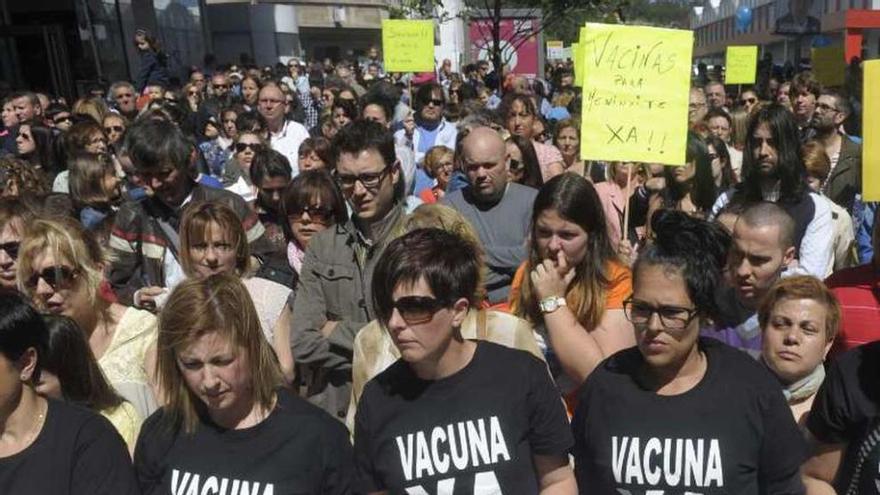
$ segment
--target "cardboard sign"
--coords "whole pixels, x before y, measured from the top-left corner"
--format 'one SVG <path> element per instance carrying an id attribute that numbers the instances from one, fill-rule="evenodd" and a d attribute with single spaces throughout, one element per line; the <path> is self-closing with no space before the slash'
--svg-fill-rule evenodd
<path id="1" fill-rule="evenodd" d="M 384 69 L 388 72 L 431 72 L 435 71 L 434 50 L 434 22 L 430 20 L 382 20 L 382 39 L 384 58 Z"/>
<path id="2" fill-rule="evenodd" d="M 561 41 L 547 41 L 546 44 L 547 54 L 547 58 L 551 60 L 560 60 L 564 58 L 564 43 Z"/>
<path id="3" fill-rule="evenodd" d="M 846 65 L 844 47 L 842 46 L 835 46 L 811 49 L 812 71 L 817 81 L 824 86 L 843 86 L 845 79 L 845 75 Z"/>
<path id="4" fill-rule="evenodd" d="M 693 38 L 693 31 L 647 27 L 597 24 L 588 24 L 581 40 L 582 55 L 579 61 L 583 71 L 581 156 L 588 160 L 626 161 L 684 165 L 687 133 L 687 120 Z"/>
<path id="5" fill-rule="evenodd" d="M 756 80 L 757 65 L 758 57 L 758 46 L 728 46 L 726 53 L 726 61 L 725 84 L 754 84 Z"/>
<path id="6" fill-rule="evenodd" d="M 862 134 L 864 138 L 862 146 L 863 153 L 862 158 L 862 192 L 864 201 L 880 201 L 880 60 L 871 60 L 863 62 L 863 125 Z"/>

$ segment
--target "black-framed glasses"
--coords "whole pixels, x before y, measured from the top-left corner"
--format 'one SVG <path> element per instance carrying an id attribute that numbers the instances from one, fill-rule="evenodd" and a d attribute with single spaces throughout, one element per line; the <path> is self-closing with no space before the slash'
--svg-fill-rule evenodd
<path id="1" fill-rule="evenodd" d="M 396 309 L 405 322 L 411 325 L 425 323 L 431 320 L 438 311 L 449 306 L 447 301 L 427 296 L 404 296 L 392 302 L 392 309 Z M 392 315 L 389 313 L 389 320 Z"/>
<path id="2" fill-rule="evenodd" d="M 73 268 L 61 265 L 44 268 L 41 272 L 37 272 L 27 279 L 26 286 L 31 290 L 35 290 L 41 279 L 49 285 L 53 291 L 65 290 L 72 288 L 80 272 Z"/>
<path id="3" fill-rule="evenodd" d="M 393 169 L 394 165 L 391 166 L 387 166 L 381 171 L 372 173 L 356 174 L 341 174 L 334 170 L 333 175 L 341 189 L 352 189 L 358 181 L 367 189 L 372 190 L 377 188 L 388 173 Z"/>
<path id="4" fill-rule="evenodd" d="M 67 116 L 62 116 L 53 118 L 53 122 L 56 124 L 60 124 L 64 122 L 71 122 L 73 118 L 69 115 L 65 115 Z"/>
<path id="5" fill-rule="evenodd" d="M 258 143 L 248 143 L 240 142 L 235 144 L 235 150 L 237 153 L 241 153 L 250 148 L 254 153 L 259 152 L 263 150 L 263 145 Z"/>
<path id="6" fill-rule="evenodd" d="M 0 243 L 0 250 L 4 251 L 7 255 L 7 256 L 13 260 L 16 260 L 18 256 L 20 246 L 20 242 L 16 241 L 10 241 L 12 242 Z"/>
<path id="7" fill-rule="evenodd" d="M 697 316 L 698 312 L 695 308 L 687 308 L 675 306 L 663 306 L 655 307 L 644 302 L 630 298 L 624 301 L 623 305 L 626 318 L 637 327 L 645 327 L 649 324 L 655 313 L 659 316 L 662 327 L 668 330 L 684 330 L 693 320 Z"/>
<path id="8" fill-rule="evenodd" d="M 332 223 L 333 216 L 333 209 L 328 207 L 314 206 L 306 206 L 302 207 L 296 208 L 289 212 L 288 217 L 289 221 L 303 221 L 306 217 L 310 223 L 313 223 L 325 225 Z"/>
<path id="9" fill-rule="evenodd" d="M 509 166 L 510 170 L 514 171 L 518 171 L 522 169 L 524 166 L 523 162 L 520 160 L 515 159 L 511 158 L 510 160 L 509 158 Z"/>

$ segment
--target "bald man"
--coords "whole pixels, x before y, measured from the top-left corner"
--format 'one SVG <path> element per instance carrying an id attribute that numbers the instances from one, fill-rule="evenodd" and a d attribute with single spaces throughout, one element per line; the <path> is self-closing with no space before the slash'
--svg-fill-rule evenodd
<path id="1" fill-rule="evenodd" d="M 489 270 L 486 282 L 489 301 L 494 304 L 506 301 L 512 279 L 518 267 L 526 258 L 525 240 L 528 233 L 532 207 L 537 190 L 515 183 L 508 183 L 508 157 L 504 141 L 497 132 L 487 127 L 476 127 L 462 140 L 456 158 L 456 166 L 467 175 L 469 186 L 446 195 L 441 202 L 456 209 L 472 224 L 479 236 L 484 249 Z"/>

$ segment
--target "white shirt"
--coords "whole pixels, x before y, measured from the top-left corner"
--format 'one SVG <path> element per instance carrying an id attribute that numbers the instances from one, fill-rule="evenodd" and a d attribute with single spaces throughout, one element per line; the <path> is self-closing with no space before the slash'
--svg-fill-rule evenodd
<path id="1" fill-rule="evenodd" d="M 292 171 L 292 177 L 296 177 L 299 171 L 298 166 L 298 153 L 301 143 L 310 136 L 306 128 L 301 124 L 297 122 L 288 120 L 284 124 L 279 132 L 271 134 L 270 144 L 272 148 L 286 157 L 290 163 Z"/>

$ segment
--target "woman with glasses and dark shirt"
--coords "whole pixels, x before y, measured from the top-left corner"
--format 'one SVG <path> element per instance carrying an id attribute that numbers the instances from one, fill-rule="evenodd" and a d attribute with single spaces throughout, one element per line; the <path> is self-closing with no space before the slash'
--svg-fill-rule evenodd
<path id="1" fill-rule="evenodd" d="M 1 291 L 0 296 L 0 381 L 3 385 L 3 392 L 0 396 L 0 494 L 52 494 L 135 495 L 140 493 L 124 442 L 106 419 L 86 409 L 38 395 L 33 386 L 39 381 L 48 338 L 46 326 L 42 318 L 20 295 L 10 291 Z"/>
<path id="2" fill-rule="evenodd" d="M 633 294 L 625 303 L 625 314 L 635 327 L 637 346 L 617 353 L 598 366 L 581 389 L 578 408 L 572 422 L 576 445 L 574 452 L 577 477 L 583 493 L 643 493 L 651 490 L 666 493 L 804 494 L 799 468 L 807 448 L 775 379 L 766 368 L 742 352 L 715 341 L 699 337 L 700 321 L 715 314 L 714 292 L 720 281 L 730 238 L 721 228 L 678 211 L 660 210 L 652 219 L 655 239 L 639 256 L 633 269 Z"/>
<path id="3" fill-rule="evenodd" d="M 543 361 L 525 352 L 485 341 L 464 340 L 460 329 L 469 308 L 477 304 L 481 263 L 473 245 L 454 234 L 438 229 L 417 229 L 391 242 L 380 258 L 372 280 L 372 300 L 379 320 L 389 333 L 402 357 L 366 384 L 357 409 L 354 438 L 358 493 L 425 493 L 429 491 L 473 493 L 546 493 L 575 494 L 577 489 L 567 458 L 572 439 L 563 407 Z"/>

